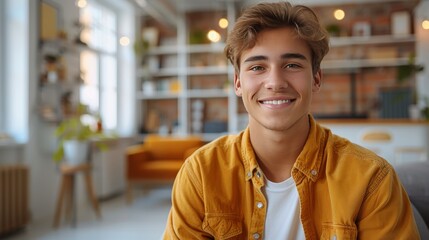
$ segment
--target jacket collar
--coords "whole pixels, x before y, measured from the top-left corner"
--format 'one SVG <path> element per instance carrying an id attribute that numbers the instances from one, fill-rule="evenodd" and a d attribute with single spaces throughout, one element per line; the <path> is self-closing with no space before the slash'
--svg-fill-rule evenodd
<path id="1" fill-rule="evenodd" d="M 252 178 L 254 173 L 259 166 L 257 162 L 255 153 L 254 152 L 252 144 L 251 146 L 250 135 L 250 131 L 248 127 L 243 131 L 241 139 L 241 153 L 244 165 L 245 171 L 245 177 L 246 181 L 251 179 Z"/>
<path id="2" fill-rule="evenodd" d="M 293 167 L 292 173 L 297 183 L 300 177 L 294 174 L 295 169 L 300 172 L 306 177 L 314 181 L 319 177 L 324 154 L 324 151 L 329 132 L 317 123 L 311 114 L 309 114 L 310 130 L 307 140 Z M 243 160 L 245 171 L 245 179 L 250 180 L 255 172 L 259 167 L 250 139 L 250 131 L 248 127 L 241 133 L 241 153 Z"/>
<path id="3" fill-rule="evenodd" d="M 321 167 L 325 153 L 326 143 L 327 145 L 327 140 L 330 134 L 330 131 L 324 128 L 316 122 L 312 115 L 309 115 L 310 127 L 310 131 L 306 142 L 294 165 L 292 172 L 296 169 L 302 173 L 305 176 L 315 182 L 320 175 L 321 171 Z"/>

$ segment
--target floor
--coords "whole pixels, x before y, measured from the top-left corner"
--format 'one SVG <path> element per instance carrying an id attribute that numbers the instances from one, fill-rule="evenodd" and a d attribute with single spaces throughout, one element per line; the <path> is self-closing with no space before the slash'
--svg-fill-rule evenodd
<path id="1" fill-rule="evenodd" d="M 169 209 L 171 205 L 170 201 L 171 187 L 163 187 L 152 189 L 140 194 L 136 193 L 135 199 L 133 205 L 127 205 L 124 196 L 121 195 L 109 200 L 102 201 L 100 204 L 102 217 L 101 220 L 97 219 L 94 212 L 88 205 L 88 209 L 80 209 L 77 213 L 77 222 L 75 228 L 71 222 L 63 221 L 58 229 L 52 229 L 52 219 L 48 219 L 37 223 L 30 223 L 25 229 L 5 238 L 8 240 L 25 240 L 29 239 L 33 240 L 85 240 L 104 239 L 102 240 L 117 239 L 122 239 L 131 240 L 135 239 L 156 240 L 161 239 Z"/>

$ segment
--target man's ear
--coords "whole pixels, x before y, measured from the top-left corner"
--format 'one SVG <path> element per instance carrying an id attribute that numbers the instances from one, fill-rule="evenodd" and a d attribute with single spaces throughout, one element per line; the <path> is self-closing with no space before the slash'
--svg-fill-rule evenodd
<path id="1" fill-rule="evenodd" d="M 320 68 L 314 75 L 313 77 L 312 92 L 318 92 L 320 90 L 322 78 L 322 72 Z"/>
<path id="2" fill-rule="evenodd" d="M 242 96 L 241 86 L 241 82 L 237 73 L 236 71 L 234 74 L 234 86 L 235 94 L 240 97 Z"/>

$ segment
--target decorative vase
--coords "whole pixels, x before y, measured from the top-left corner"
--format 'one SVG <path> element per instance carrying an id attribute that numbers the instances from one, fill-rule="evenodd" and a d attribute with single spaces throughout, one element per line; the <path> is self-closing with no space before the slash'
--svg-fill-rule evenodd
<path id="1" fill-rule="evenodd" d="M 66 140 L 65 142 L 64 140 L 64 156 L 65 160 L 68 165 L 78 165 L 84 163 L 88 158 L 89 145 L 87 141 L 70 140 Z"/>

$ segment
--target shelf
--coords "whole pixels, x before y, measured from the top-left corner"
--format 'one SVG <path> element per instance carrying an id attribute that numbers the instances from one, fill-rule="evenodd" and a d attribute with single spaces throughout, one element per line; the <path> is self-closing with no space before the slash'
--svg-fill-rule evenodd
<path id="1" fill-rule="evenodd" d="M 153 93 L 145 93 L 142 91 L 138 91 L 136 94 L 136 98 L 139 100 L 153 100 L 172 99 L 177 99 L 179 96 L 179 94 L 165 91 L 166 92 L 157 91 Z"/>
<path id="2" fill-rule="evenodd" d="M 155 72 L 154 70 L 145 70 L 145 69 L 140 67 L 140 68 L 137 69 L 136 77 L 145 77 L 149 76 L 154 77 L 173 77 L 178 75 L 179 73 L 179 69 L 177 68 L 162 68 Z"/>
<path id="3" fill-rule="evenodd" d="M 331 37 L 330 40 L 331 47 L 349 46 L 356 45 L 363 45 L 382 44 L 386 44 L 407 43 L 407 42 L 411 43 L 415 42 L 415 36 L 413 35 L 405 35 L 401 36 L 389 35 L 380 35 L 376 36 L 365 36 L 343 37 Z"/>
<path id="4" fill-rule="evenodd" d="M 228 74 L 228 66 L 209 66 L 205 67 L 188 67 L 187 70 L 187 74 L 190 75 L 213 75 Z"/>
<path id="5" fill-rule="evenodd" d="M 222 52 L 224 51 L 225 45 L 224 43 L 215 43 L 213 44 L 199 44 L 191 45 L 187 46 L 187 52 L 190 53 L 202 53 L 213 52 L 217 53 Z"/>
<path id="6" fill-rule="evenodd" d="M 25 146 L 25 144 L 23 143 L 16 142 L 13 140 L 0 140 L 0 148 L 20 148 Z"/>
<path id="7" fill-rule="evenodd" d="M 192 90 L 188 90 L 187 92 L 187 96 L 190 98 L 222 98 L 227 97 L 229 96 L 227 90 L 219 89 L 197 89 L 199 90 L 194 89 Z"/>
<path id="8" fill-rule="evenodd" d="M 322 61 L 321 68 L 325 70 L 337 70 L 352 69 L 350 70 L 362 68 L 381 67 L 394 67 L 403 65 L 408 64 L 409 60 L 408 58 L 391 58 L 387 59 L 355 59 L 333 60 L 328 60 Z"/>
<path id="9" fill-rule="evenodd" d="M 171 55 L 178 54 L 183 52 L 190 53 L 204 53 L 213 52 L 217 53 L 219 52 L 223 52 L 225 45 L 224 43 L 216 43 L 214 44 L 196 44 L 192 45 L 176 46 L 161 46 L 152 48 L 146 53 L 149 55 Z"/>
<path id="10" fill-rule="evenodd" d="M 224 51 L 225 43 L 214 43 L 212 44 L 198 44 L 179 46 L 161 46 L 152 48 L 146 53 L 149 55 L 170 55 L 177 54 L 181 52 L 192 53 L 204 53 L 213 52 L 217 53 L 222 52 Z"/>
<path id="11" fill-rule="evenodd" d="M 150 49 L 147 53 L 149 55 L 171 55 L 178 54 L 178 52 L 180 48 L 177 46 L 158 46 L 160 47 L 155 47 Z"/>
<path id="12" fill-rule="evenodd" d="M 187 74 L 188 75 L 190 76 L 195 75 L 217 75 L 228 74 L 229 67 L 225 66 L 209 66 L 207 67 L 190 67 L 186 68 Z M 179 73 L 179 68 L 166 68 L 160 69 L 156 72 L 153 71 L 153 70 L 148 73 L 143 68 L 139 68 L 136 75 L 139 77 L 143 77 L 148 75 L 152 77 L 172 77 L 177 76 L 181 73 Z"/>

